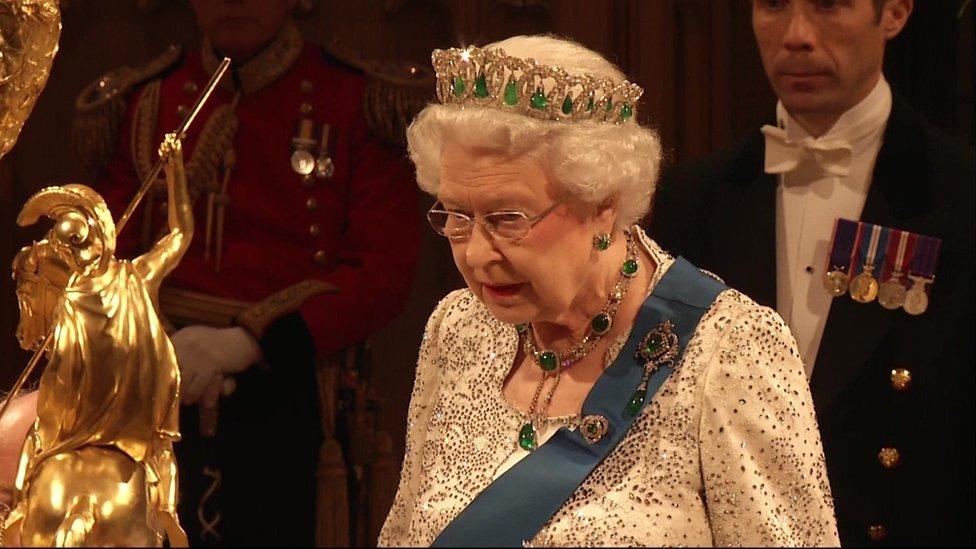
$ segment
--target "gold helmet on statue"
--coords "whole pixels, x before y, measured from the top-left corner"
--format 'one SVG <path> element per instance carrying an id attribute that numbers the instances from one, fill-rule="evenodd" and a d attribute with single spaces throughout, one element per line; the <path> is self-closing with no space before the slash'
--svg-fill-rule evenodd
<path id="1" fill-rule="evenodd" d="M 35 349 L 56 321 L 55 312 L 73 275 L 97 276 L 106 270 L 115 250 L 115 227 L 111 214 L 104 201 L 96 192 L 84 185 L 71 184 L 59 187 L 48 187 L 38 192 L 27 201 L 16 220 L 20 226 L 28 226 L 37 222 L 41 216 L 49 217 L 55 222 L 44 239 L 20 250 L 13 261 L 13 273 L 20 312 L 17 336 L 22 348 Z"/>

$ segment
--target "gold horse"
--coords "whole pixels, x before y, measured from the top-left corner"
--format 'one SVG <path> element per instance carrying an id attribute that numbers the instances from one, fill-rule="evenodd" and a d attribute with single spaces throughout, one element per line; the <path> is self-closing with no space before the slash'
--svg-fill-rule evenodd
<path id="1" fill-rule="evenodd" d="M 176 515 L 177 473 L 172 446 L 178 439 L 179 371 L 174 350 L 158 317 L 158 293 L 162 279 L 175 268 L 192 239 L 193 217 L 186 186 L 181 144 L 175 134 L 169 134 L 160 149 L 168 188 L 169 231 L 148 252 L 130 261 L 115 259 L 116 226 L 102 197 L 83 184 L 47 188 L 35 194 L 21 210 L 17 223 L 27 227 L 45 215 L 55 222 L 45 239 L 21 250 L 13 262 L 21 318 L 16 335 L 25 349 L 38 349 L 53 330 L 53 344 L 48 351 L 48 364 L 41 378 L 37 406 L 38 415 L 21 452 L 11 510 L 3 526 L 5 542 L 33 546 L 161 546 L 167 536 L 171 546 L 186 546 L 187 540 Z"/>

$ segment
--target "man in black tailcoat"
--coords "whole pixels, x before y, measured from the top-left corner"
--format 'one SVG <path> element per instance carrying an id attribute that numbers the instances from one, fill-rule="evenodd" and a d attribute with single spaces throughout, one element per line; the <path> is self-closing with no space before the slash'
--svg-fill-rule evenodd
<path id="1" fill-rule="evenodd" d="M 723 276 L 727 283 L 780 313 L 793 329 L 811 381 L 843 545 L 966 545 L 976 543 L 974 499 L 974 276 L 974 153 L 936 129 L 888 87 L 881 70 L 886 43 L 901 31 L 913 8 L 913 0 L 753 0 L 753 25 L 764 67 L 779 99 L 776 119 L 735 146 L 708 159 L 670 170 L 661 185 L 648 229 L 665 248 Z M 942 239 L 926 311 L 918 315 L 826 294 L 823 283 L 835 219 L 850 219 Z"/>

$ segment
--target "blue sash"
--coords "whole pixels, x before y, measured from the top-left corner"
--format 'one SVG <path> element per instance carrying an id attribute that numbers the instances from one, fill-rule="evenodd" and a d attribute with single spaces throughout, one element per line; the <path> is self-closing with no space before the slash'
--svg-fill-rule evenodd
<path id="1" fill-rule="evenodd" d="M 524 540 L 531 540 L 581 484 L 625 436 L 635 419 L 625 408 L 640 383 L 644 372 L 643 363 L 635 356 L 642 339 L 649 331 L 667 321 L 671 322 L 679 343 L 678 355 L 673 364 L 678 364 L 685 348 L 703 315 L 726 286 L 705 274 L 679 256 L 642 306 L 630 336 L 614 363 L 607 368 L 592 388 L 582 407 L 581 417 L 596 414 L 604 416 L 609 421 L 609 431 L 595 444 L 587 443 L 578 430 L 560 429 L 546 442 L 521 460 L 482 491 L 445 529 L 433 543 L 433 547 L 521 547 Z M 671 373 L 672 367 L 661 367 L 649 378 L 645 406 Z"/>

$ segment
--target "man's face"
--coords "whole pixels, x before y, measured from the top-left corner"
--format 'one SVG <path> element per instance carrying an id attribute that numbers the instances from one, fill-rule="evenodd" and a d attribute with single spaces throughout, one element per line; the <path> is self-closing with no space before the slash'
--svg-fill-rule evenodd
<path id="1" fill-rule="evenodd" d="M 911 0 L 888 0 L 879 20 L 872 0 L 753 0 L 753 26 L 765 71 L 778 97 L 793 116 L 838 116 L 855 105 L 870 93 L 880 76 L 886 41 L 898 34 L 906 21 L 912 6 Z"/>
<path id="2" fill-rule="evenodd" d="M 217 51 L 232 58 L 235 62 L 243 62 L 257 53 L 272 40 L 281 27 L 297 0 L 190 0 L 201 30 Z"/>

